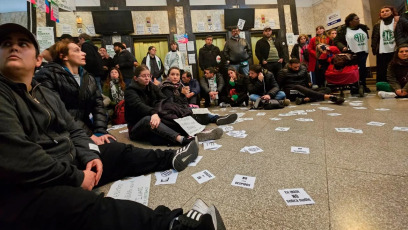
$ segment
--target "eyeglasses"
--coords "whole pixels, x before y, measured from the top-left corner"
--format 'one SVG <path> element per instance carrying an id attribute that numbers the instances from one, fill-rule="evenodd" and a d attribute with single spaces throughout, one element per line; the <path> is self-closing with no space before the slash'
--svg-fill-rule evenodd
<path id="1" fill-rule="evenodd" d="M 140 75 L 139 76 L 139 77 L 150 78 L 153 76 L 150 74 L 142 74 Z"/>

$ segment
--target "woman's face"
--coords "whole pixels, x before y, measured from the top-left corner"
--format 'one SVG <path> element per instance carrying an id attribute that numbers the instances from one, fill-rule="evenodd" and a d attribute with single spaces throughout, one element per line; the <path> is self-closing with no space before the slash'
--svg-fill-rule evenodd
<path id="1" fill-rule="evenodd" d="M 149 53 L 151 56 L 155 56 L 156 52 L 156 48 L 154 46 L 149 52 Z"/>
<path id="2" fill-rule="evenodd" d="M 180 80 L 180 71 L 176 69 L 172 69 L 169 73 L 168 75 L 168 79 L 174 84 L 178 83 Z"/>
<path id="3" fill-rule="evenodd" d="M 320 27 L 320 28 L 317 29 L 316 32 L 317 35 L 322 35 L 325 31 L 325 29 Z"/>
<path id="4" fill-rule="evenodd" d="M 360 20 L 358 16 L 356 16 L 353 18 L 354 19 L 350 21 L 349 26 L 352 27 L 356 27 L 360 24 Z"/>
<path id="5" fill-rule="evenodd" d="M 399 49 L 398 53 L 398 57 L 403 60 L 408 60 L 408 47 L 403 47 Z"/>
<path id="6" fill-rule="evenodd" d="M 72 66 L 83 66 L 86 64 L 86 60 L 85 59 L 86 53 L 82 52 L 80 47 L 77 44 L 73 43 L 69 43 L 68 46 L 68 55 L 62 59 L 67 62 Z"/>
<path id="7" fill-rule="evenodd" d="M 306 37 L 302 36 L 299 40 L 300 44 L 305 44 L 307 40 Z"/>
<path id="8" fill-rule="evenodd" d="M 228 70 L 228 76 L 233 79 L 237 79 L 236 73 L 234 71 L 230 70 Z"/>
<path id="9" fill-rule="evenodd" d="M 144 70 L 138 75 L 140 76 L 135 76 L 135 81 L 139 84 L 143 86 L 147 86 L 149 83 L 151 79 L 151 75 L 149 70 Z"/>
<path id="10" fill-rule="evenodd" d="M 383 19 L 390 17 L 392 14 L 392 12 L 390 8 L 384 8 L 382 9 L 381 9 L 380 13 L 380 17 Z"/>
<path id="11" fill-rule="evenodd" d="M 118 79 L 119 78 L 119 74 L 117 70 L 116 69 L 112 69 L 114 70 L 111 70 L 110 75 L 111 79 Z"/>

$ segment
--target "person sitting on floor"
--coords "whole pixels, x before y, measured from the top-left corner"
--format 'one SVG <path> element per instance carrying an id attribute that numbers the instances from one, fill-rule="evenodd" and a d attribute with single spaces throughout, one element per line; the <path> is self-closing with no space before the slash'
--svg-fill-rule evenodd
<path id="1" fill-rule="evenodd" d="M 285 101 L 286 96 L 284 92 L 279 90 L 279 87 L 272 73 L 258 65 L 251 65 L 249 69 L 249 85 L 248 83 L 249 100 L 254 103 L 253 108 L 257 109 L 264 107 L 264 109 L 269 109 L 282 108 L 290 103 L 289 101 Z"/>
<path id="2" fill-rule="evenodd" d="M 99 146 L 95 145 L 65 108 L 64 104 L 56 94 L 32 79 L 35 68 L 41 65 L 42 59 L 39 55 L 39 46 L 32 32 L 17 24 L 9 23 L 0 25 L 0 122 L 5 125 L 0 126 L 0 158 L 0 181 L 1 187 L 0 210 L 8 210 L 0 212 L 0 226 L 4 229 L 85 229 L 92 230 L 109 228 L 110 225 L 119 230 L 126 229 L 215 229 L 214 223 L 221 224 L 222 220 L 217 210 L 213 218 L 208 214 L 194 212 L 194 219 L 189 215 L 183 214 L 181 209 L 172 210 L 161 205 L 155 210 L 133 201 L 108 198 L 90 191 L 95 187 L 129 176 L 136 176 L 172 168 L 181 171 L 198 156 L 198 145 L 195 141 L 178 150 L 160 150 L 142 149 L 116 142 Z M 225 230 L 223 224 L 216 229 Z"/>
<path id="3" fill-rule="evenodd" d="M 402 98 L 408 98 L 408 44 L 403 44 L 398 46 L 393 58 L 388 66 L 387 73 L 387 78 L 388 82 L 378 82 L 376 87 L 380 90 L 377 94 L 382 98 L 395 98 L 393 97 Z"/>
<path id="4" fill-rule="evenodd" d="M 217 106 L 219 102 L 219 98 L 224 88 L 224 80 L 221 74 L 216 73 L 215 69 L 211 67 L 209 67 L 204 70 L 204 76 L 200 77 L 201 94 L 203 99 L 204 97 L 205 101 L 205 108 L 210 107 L 211 102 L 213 102 Z"/>
<path id="5" fill-rule="evenodd" d="M 192 78 L 192 74 L 190 72 L 186 71 L 182 74 L 182 83 L 184 86 L 188 86 L 190 91 L 186 96 L 189 104 L 198 105 L 199 107 L 199 99 L 200 87 L 199 82 L 195 79 Z"/>
<path id="6" fill-rule="evenodd" d="M 228 70 L 228 74 L 230 79 L 228 83 L 226 85 L 226 89 L 227 95 L 223 95 L 221 96 L 221 100 L 220 107 L 228 107 L 232 106 L 233 107 L 244 106 L 248 105 L 248 100 L 249 100 L 247 92 L 248 78 L 238 73 L 236 69 L 233 67 L 229 67 Z"/>
<path id="7" fill-rule="evenodd" d="M 281 87 L 285 92 L 289 99 L 296 102 L 297 105 L 308 102 L 313 101 L 318 101 L 329 100 L 337 104 L 341 104 L 344 102 L 344 98 L 328 94 L 329 90 L 320 88 L 316 89 L 311 89 L 311 84 L 309 75 L 307 70 L 305 66 L 300 64 L 299 59 L 295 58 L 291 58 L 287 66 L 279 72 L 278 82 Z"/>
<path id="8" fill-rule="evenodd" d="M 106 106 L 104 102 L 104 105 L 107 110 L 109 117 L 111 118 L 115 109 L 115 107 L 120 101 L 124 100 L 124 92 L 126 87 L 124 82 L 123 77 L 119 69 L 113 67 L 110 71 L 103 86 L 103 95 L 107 98 L 109 98 L 109 102 Z"/>

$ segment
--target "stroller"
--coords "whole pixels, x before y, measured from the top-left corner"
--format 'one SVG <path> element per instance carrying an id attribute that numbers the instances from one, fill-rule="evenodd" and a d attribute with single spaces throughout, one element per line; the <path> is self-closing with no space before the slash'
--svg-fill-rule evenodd
<path id="1" fill-rule="evenodd" d="M 364 89 L 362 85 L 359 85 L 359 73 L 358 66 L 356 62 L 356 58 L 353 54 L 347 53 L 340 53 L 337 48 L 338 47 L 331 46 L 332 51 L 332 56 L 327 58 L 326 60 L 329 64 L 325 72 L 326 86 L 333 90 L 340 90 L 340 96 L 344 98 L 344 90 L 349 90 L 354 91 L 358 88 L 358 93 L 360 97 L 364 97 Z"/>

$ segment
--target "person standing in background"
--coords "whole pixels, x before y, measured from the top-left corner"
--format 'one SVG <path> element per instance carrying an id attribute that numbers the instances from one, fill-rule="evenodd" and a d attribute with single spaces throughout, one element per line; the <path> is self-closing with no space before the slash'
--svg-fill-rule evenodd
<path id="1" fill-rule="evenodd" d="M 201 48 L 199 50 L 199 66 L 203 72 L 205 68 L 212 67 L 216 69 L 218 69 L 219 68 L 219 64 L 221 60 L 221 54 L 220 49 L 216 46 L 212 44 L 213 42 L 213 38 L 211 35 L 207 35 L 205 39 L 205 45 Z"/>
<path id="2" fill-rule="evenodd" d="M 116 42 L 112 45 L 114 45 L 114 50 L 116 54 L 115 55 L 113 59 L 114 61 L 115 67 L 119 69 L 121 72 L 123 76 L 125 82 L 127 87 L 131 82 L 132 80 L 134 75 L 133 70 L 134 62 L 134 58 L 132 54 L 127 50 L 125 48 L 122 43 L 118 42 Z"/>
<path id="3" fill-rule="evenodd" d="M 146 65 L 149 70 L 151 75 L 152 75 L 151 80 L 155 85 L 159 85 L 162 81 L 162 76 L 164 72 L 164 66 L 162 61 L 160 57 L 156 56 L 156 51 L 157 51 L 155 46 L 149 46 L 147 56 L 143 58 L 142 63 L 142 64 Z"/>
<path id="4" fill-rule="evenodd" d="M 248 75 L 249 69 L 249 60 L 252 56 L 252 52 L 251 47 L 245 38 L 240 38 L 239 33 L 240 35 L 240 30 L 237 26 L 233 26 L 231 30 L 231 37 L 225 44 L 223 52 L 229 66 L 229 67 L 233 67 L 240 73 L 244 75 Z"/>

